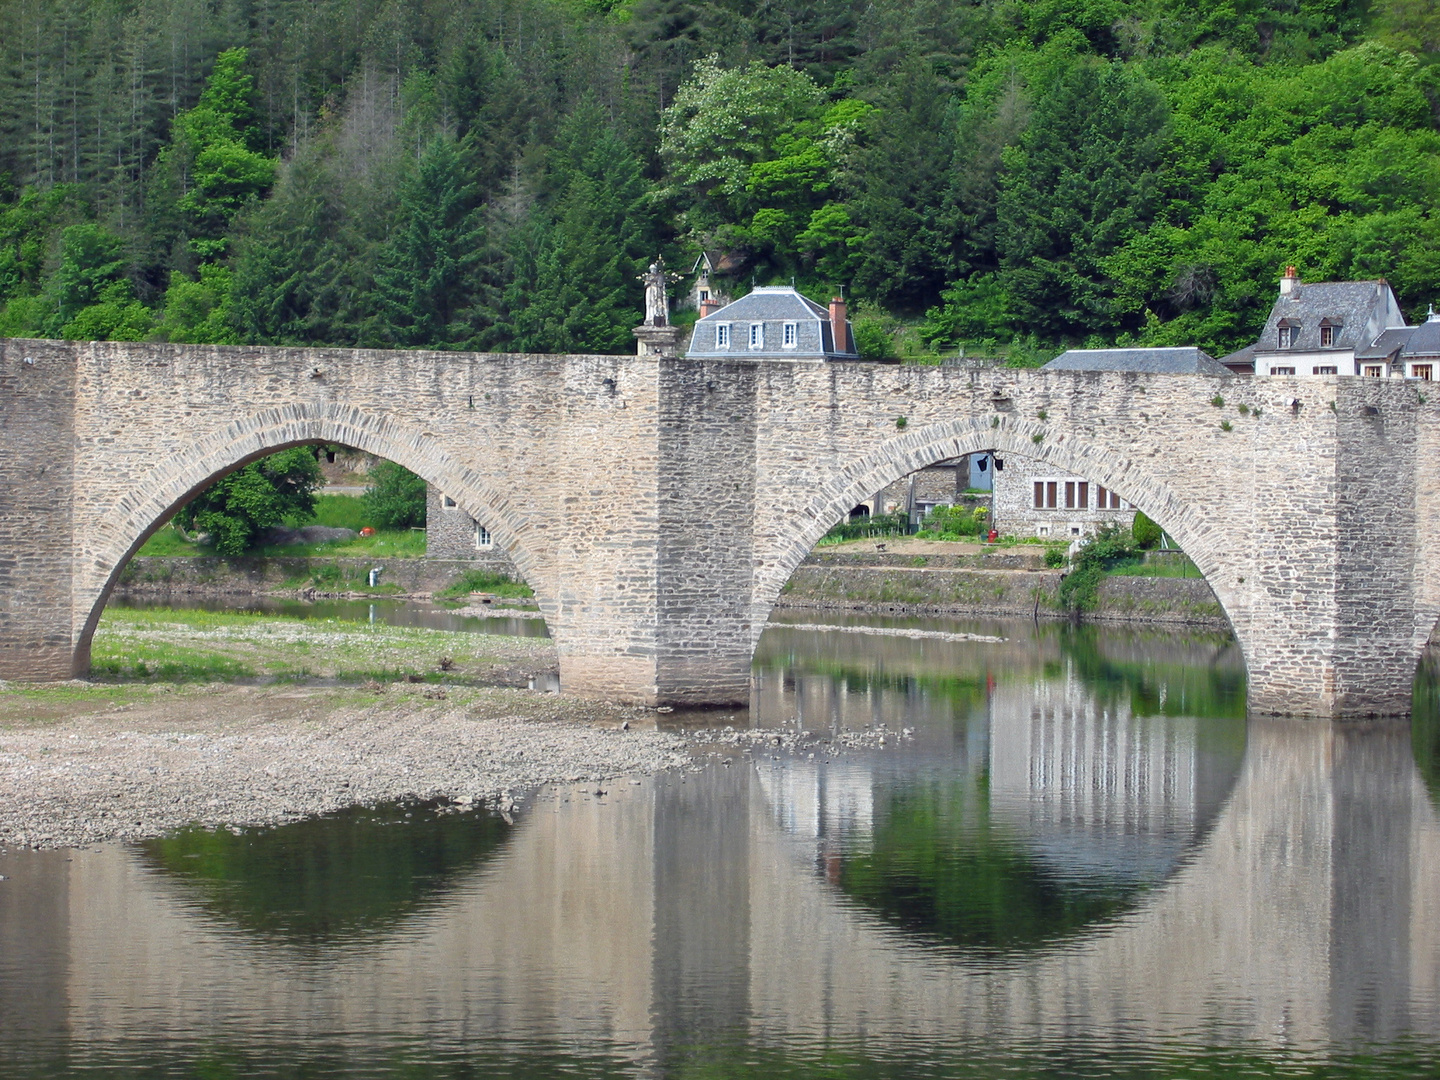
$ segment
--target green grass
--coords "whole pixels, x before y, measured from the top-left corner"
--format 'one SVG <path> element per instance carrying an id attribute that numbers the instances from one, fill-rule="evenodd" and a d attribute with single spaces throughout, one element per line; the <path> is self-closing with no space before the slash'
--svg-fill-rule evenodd
<path id="1" fill-rule="evenodd" d="M 247 612 L 213 612 L 165 609 L 111 609 L 104 614 L 92 645 L 92 678 L 100 681 L 173 683 L 247 681 L 298 683 L 311 682 L 435 682 L 484 685 L 502 676 L 513 679 L 516 664 L 532 671 L 550 664 L 552 645 L 544 639 L 442 631 L 338 619 L 310 620 Z"/>
<path id="2" fill-rule="evenodd" d="M 300 527 L 306 525 L 317 525 L 329 527 L 353 529 L 357 532 L 369 524 L 363 499 L 359 496 L 319 494 L 316 498 L 316 512 L 314 518 L 307 520 L 293 520 L 287 519 L 286 524 L 292 527 Z"/>
<path id="3" fill-rule="evenodd" d="M 1182 557 L 1120 565 L 1110 571 L 1111 575 L 1125 576 L 1171 578 L 1199 578 L 1203 576 L 1194 563 L 1187 557 Z"/>
<path id="4" fill-rule="evenodd" d="M 422 558 L 426 553 L 426 533 L 422 530 L 399 529 L 377 531 L 373 536 L 329 542 L 258 547 L 246 554 L 252 557 L 355 557 L 378 558 Z"/>
<path id="5" fill-rule="evenodd" d="M 533 590 L 523 582 L 516 582 L 505 575 L 483 570 L 468 570 L 463 572 L 456 581 L 434 595 L 438 598 L 464 597 L 472 593 L 488 593 L 507 598 L 526 598 L 533 597 Z"/>
<path id="6" fill-rule="evenodd" d="M 160 528 L 136 553 L 142 556 L 196 556 L 214 553 L 210 549 L 186 540 L 176 528 L 168 523 Z"/>
<path id="7" fill-rule="evenodd" d="M 426 535 L 423 529 L 383 529 L 368 537 L 358 537 L 352 540 L 321 543 L 258 547 L 245 554 L 254 557 L 286 557 L 339 556 L 401 558 L 422 558 L 426 552 Z M 322 495 L 317 496 L 315 518 L 308 520 L 286 520 L 289 527 L 312 525 L 359 530 L 367 525 L 363 499 L 355 495 Z M 211 546 L 195 544 L 186 539 L 168 522 L 158 530 L 137 553 L 143 556 L 208 556 L 216 554 Z"/>

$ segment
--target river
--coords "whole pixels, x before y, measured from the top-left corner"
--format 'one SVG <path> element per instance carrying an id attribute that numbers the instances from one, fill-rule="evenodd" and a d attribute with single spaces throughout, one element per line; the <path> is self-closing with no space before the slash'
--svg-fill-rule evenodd
<path id="1" fill-rule="evenodd" d="M 776 740 L 729 742 L 719 730 L 701 771 L 539 792 L 518 817 L 388 805 L 256 832 L 190 830 L 135 846 L 0 854 L 0 1071 L 4 1076 L 287 1077 L 984 1077 L 1411 1076 L 1440 1074 L 1440 717 L 1433 664 L 1422 665 L 1415 724 L 1335 724 L 1245 718 L 1243 661 L 1229 638 L 991 620 L 891 619 L 780 611 L 757 650 L 752 710 L 732 722 L 776 731 Z M 856 747 L 839 754 L 781 737 L 796 731 L 847 736 Z"/>

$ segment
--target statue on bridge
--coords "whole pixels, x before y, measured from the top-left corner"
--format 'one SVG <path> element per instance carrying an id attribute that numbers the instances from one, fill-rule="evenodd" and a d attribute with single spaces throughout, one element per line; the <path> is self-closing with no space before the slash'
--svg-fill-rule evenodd
<path id="1" fill-rule="evenodd" d="M 679 281 L 683 275 L 667 271 L 662 256 L 658 256 L 638 279 L 645 283 L 645 325 L 660 327 L 669 326 L 669 312 L 668 285 Z"/>
<path id="2" fill-rule="evenodd" d="M 634 330 L 638 343 L 638 356 L 674 356 L 678 354 L 679 328 L 671 326 L 669 319 L 668 285 L 681 279 L 682 275 L 667 271 L 662 256 L 658 256 L 638 279 L 645 284 L 645 321 Z"/>

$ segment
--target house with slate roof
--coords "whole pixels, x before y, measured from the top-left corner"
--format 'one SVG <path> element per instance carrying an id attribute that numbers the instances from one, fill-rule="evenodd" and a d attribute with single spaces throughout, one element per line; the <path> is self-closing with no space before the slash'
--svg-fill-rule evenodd
<path id="1" fill-rule="evenodd" d="M 701 315 L 692 332 L 687 357 L 699 359 L 742 359 L 800 361 L 858 360 L 843 298 L 832 299 L 828 310 L 804 297 L 791 286 L 761 287 L 723 307 L 710 303 L 701 303 Z"/>
<path id="2" fill-rule="evenodd" d="M 1285 376 L 1365 375 L 1376 377 L 1411 374 L 1403 365 L 1392 362 L 1402 344 L 1391 332 L 1408 329 L 1393 290 L 1384 280 L 1303 284 L 1294 265 L 1289 267 L 1280 281 L 1279 294 L 1258 342 L 1223 358 L 1220 362 L 1235 372 Z"/>
<path id="3" fill-rule="evenodd" d="M 1431 307 L 1425 323 L 1412 327 L 1408 326 L 1388 329 L 1370 345 L 1357 351 L 1356 361 L 1362 375 L 1379 376 L 1391 375 L 1430 381 L 1435 379 L 1440 372 L 1440 315 Z"/>

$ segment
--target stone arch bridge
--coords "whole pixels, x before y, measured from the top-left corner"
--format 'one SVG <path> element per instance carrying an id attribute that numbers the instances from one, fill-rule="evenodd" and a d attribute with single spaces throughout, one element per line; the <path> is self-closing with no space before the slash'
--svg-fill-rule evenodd
<path id="1" fill-rule="evenodd" d="M 506 355 L 0 340 L 0 679 L 61 679 L 86 672 L 94 625 L 125 562 L 171 513 L 215 478 L 277 448 L 321 441 L 347 444 L 398 462 L 450 494 L 506 548 L 533 589 L 559 649 L 562 686 L 569 692 L 648 703 L 746 703 L 752 650 L 783 584 L 820 536 L 866 495 L 937 459 L 989 449 L 1037 457 L 1109 487 L 1163 525 L 1199 565 L 1227 613 L 1247 662 L 1252 710 L 1337 717 L 1408 712 L 1415 663 L 1439 616 L 1440 409 L 1409 383 L 1351 378 L 1237 380 L 1186 376 L 668 359 L 585 355 Z"/>

